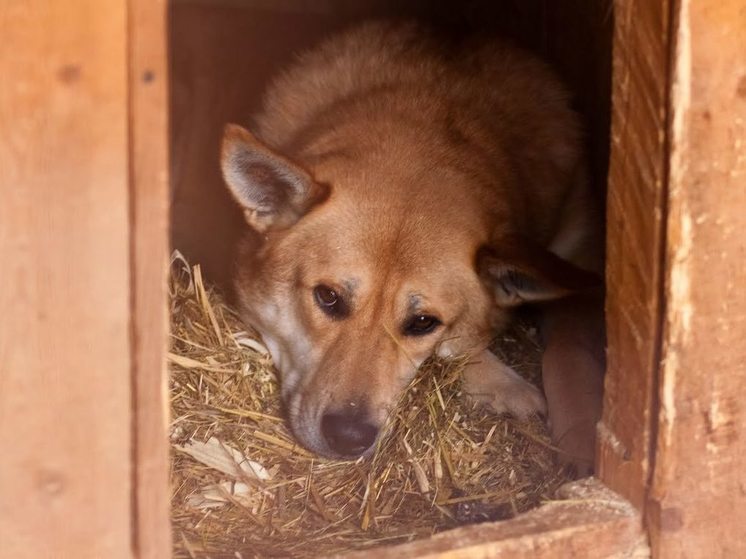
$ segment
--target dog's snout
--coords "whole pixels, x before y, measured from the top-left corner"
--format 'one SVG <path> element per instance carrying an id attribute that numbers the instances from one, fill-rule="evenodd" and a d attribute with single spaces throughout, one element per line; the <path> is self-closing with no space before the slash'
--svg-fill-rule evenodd
<path id="1" fill-rule="evenodd" d="M 321 421 L 321 430 L 331 450 L 343 456 L 359 456 L 372 446 L 378 434 L 378 427 L 368 422 L 356 409 L 345 412 L 334 412 L 324 414 Z"/>

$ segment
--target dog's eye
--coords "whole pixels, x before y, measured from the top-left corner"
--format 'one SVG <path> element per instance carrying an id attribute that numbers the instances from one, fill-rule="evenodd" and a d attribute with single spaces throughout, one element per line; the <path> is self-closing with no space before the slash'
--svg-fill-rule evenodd
<path id="1" fill-rule="evenodd" d="M 325 285 L 317 285 L 314 289 L 314 298 L 319 308 L 329 316 L 333 318 L 344 318 L 349 314 L 349 310 L 344 301 L 334 289 Z"/>
<path id="2" fill-rule="evenodd" d="M 428 334 L 435 330 L 441 323 L 439 319 L 433 316 L 427 315 L 419 315 L 411 318 L 404 324 L 403 333 L 408 336 L 420 336 Z"/>

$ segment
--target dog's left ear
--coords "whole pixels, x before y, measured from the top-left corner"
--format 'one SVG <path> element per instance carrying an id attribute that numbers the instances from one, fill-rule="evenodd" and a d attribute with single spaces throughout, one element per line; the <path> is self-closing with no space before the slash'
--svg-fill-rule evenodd
<path id="1" fill-rule="evenodd" d="M 221 153 L 221 166 L 224 179 L 233 196 L 243 209 L 246 221 L 256 230 L 262 232 L 272 229 L 281 229 L 291 226 L 316 204 L 324 200 L 328 195 L 328 187 L 316 182 L 307 171 L 271 149 L 255 137 L 247 130 L 235 124 L 229 124 L 225 127 Z"/>
<path id="2" fill-rule="evenodd" d="M 497 305 L 503 307 L 513 307 L 526 303 L 548 301 L 601 286 L 603 280 L 595 274 L 585 271 L 566 261 L 545 249 L 525 240 L 514 237 L 506 237 L 491 245 L 480 248 L 477 254 L 477 269 L 482 278 L 492 289 Z"/>

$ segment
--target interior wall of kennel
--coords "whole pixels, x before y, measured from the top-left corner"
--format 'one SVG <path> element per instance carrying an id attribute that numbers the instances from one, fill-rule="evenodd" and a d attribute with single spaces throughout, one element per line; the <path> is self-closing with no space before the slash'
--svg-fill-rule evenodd
<path id="1" fill-rule="evenodd" d="M 1 8 L 0 95 L 0 258 L 3 264 L 0 288 L 0 557 L 167 557 L 170 553 L 167 424 L 165 278 L 168 250 L 169 174 L 167 6 L 164 0 L 82 0 L 66 4 L 53 0 L 9 1 Z M 739 557 L 745 553 L 746 483 L 741 475 L 746 456 L 746 411 L 739 398 L 746 381 L 746 268 L 744 264 L 746 213 L 746 57 L 746 7 L 742 0 L 617 0 L 615 5 L 611 135 L 607 214 L 609 363 L 597 461 L 599 480 L 634 505 L 621 515 L 600 514 L 590 509 L 594 498 L 567 505 L 561 514 L 528 514 L 499 524 L 462 528 L 432 540 L 408 544 L 408 555 L 459 557 L 627 556 L 650 548 L 655 557 Z M 561 1 L 569 37 L 590 2 Z M 342 3 L 276 1 L 280 5 L 342 10 Z"/>

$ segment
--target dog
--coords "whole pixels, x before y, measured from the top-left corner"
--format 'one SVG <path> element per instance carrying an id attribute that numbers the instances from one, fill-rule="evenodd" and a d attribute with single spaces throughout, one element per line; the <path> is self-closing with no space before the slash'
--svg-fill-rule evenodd
<path id="1" fill-rule="evenodd" d="M 352 458 L 371 452 L 388 414 L 422 362 L 434 354 L 446 357 L 467 354 L 472 358 L 464 373 L 465 390 L 476 400 L 520 418 L 548 413 L 553 435 L 570 463 L 591 468 L 594 432 L 600 409 L 603 367 L 602 300 L 597 294 L 601 268 L 599 219 L 594 211 L 584 164 L 582 128 L 562 86 L 545 64 L 521 50 L 493 41 L 442 42 L 435 33 L 414 23 L 369 23 L 332 38 L 302 56 L 270 85 L 252 131 L 234 124 L 226 125 L 221 152 L 222 176 L 250 226 L 236 253 L 235 289 L 242 318 L 261 334 L 280 373 L 282 395 L 294 434 L 303 445 L 323 456 Z M 496 332 L 507 324 L 515 307 L 525 304 L 543 305 L 544 381 L 548 399 L 487 349 Z"/>

